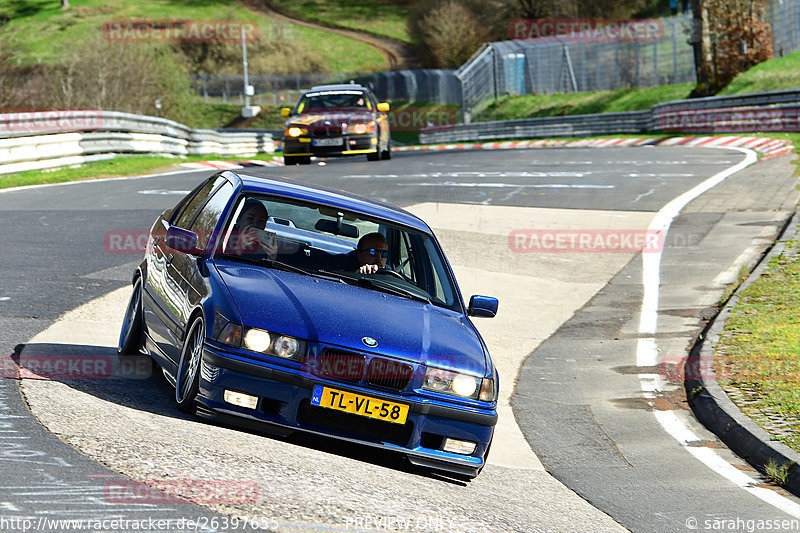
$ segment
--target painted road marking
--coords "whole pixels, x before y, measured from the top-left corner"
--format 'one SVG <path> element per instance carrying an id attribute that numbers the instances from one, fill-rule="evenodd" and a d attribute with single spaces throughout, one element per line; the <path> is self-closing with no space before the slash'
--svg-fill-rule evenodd
<path id="1" fill-rule="evenodd" d="M 613 189 L 616 187 L 611 185 L 575 184 L 520 184 L 498 183 L 476 183 L 454 182 L 449 182 L 433 183 L 424 182 L 420 183 L 398 183 L 397 186 L 428 187 L 448 187 L 479 188 L 481 187 L 490 188 L 553 188 L 557 189 L 561 188 L 584 189 Z"/>

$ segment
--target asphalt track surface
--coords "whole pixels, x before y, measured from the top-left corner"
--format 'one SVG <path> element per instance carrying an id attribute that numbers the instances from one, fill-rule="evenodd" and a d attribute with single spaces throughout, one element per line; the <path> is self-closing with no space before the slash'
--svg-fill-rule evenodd
<path id="1" fill-rule="evenodd" d="M 579 495 L 633 531 L 684 531 L 697 519 L 700 531 L 708 520 L 742 520 L 715 530 L 748 530 L 747 520 L 781 520 L 793 517 L 756 498 L 699 463 L 657 425 L 650 408 L 642 408 L 636 376 L 632 326 L 641 303 L 641 260 L 634 259 L 591 301 L 530 356 L 520 375 L 513 407 L 522 431 L 549 471 Z M 396 155 L 391 162 L 369 163 L 359 160 L 331 160 L 327 164 L 279 169 L 281 174 L 307 182 L 333 186 L 403 206 L 428 203 L 568 209 L 574 212 L 597 210 L 655 213 L 674 197 L 743 159 L 740 153 L 713 149 L 636 148 L 537 150 Z M 4 228 L 0 261 L 0 337 L 3 353 L 9 355 L 65 312 L 126 284 L 132 256 L 109 252 L 102 238 L 108 232 L 146 229 L 158 213 L 173 203 L 209 172 L 194 172 L 134 180 L 115 180 L 13 191 L 0 194 L 0 218 Z M 28 413 L 13 379 L 0 381 L 0 514 L 4 517 L 55 516 L 210 517 L 212 513 L 181 503 L 124 509 L 110 508 L 103 496 L 108 480 L 123 479 L 50 436 Z M 728 213 L 723 199 L 718 206 L 691 207 L 674 222 L 684 240 L 667 241 L 661 278 L 672 313 L 684 321 L 665 335 L 665 347 L 683 349 L 696 324 L 686 324 L 686 308 L 698 315 L 709 290 L 696 291 L 702 276 L 718 276 L 755 244 L 766 241 L 782 223 L 780 214 Z M 493 487 L 498 494 L 487 498 L 490 515 L 502 514 L 502 487 Z M 701 247 L 705 237 L 715 231 L 723 232 L 720 246 Z M 678 414 L 698 433 L 702 432 L 685 409 Z M 746 469 L 742 463 L 722 450 L 722 457 Z M 687 265 L 699 264 L 697 280 Z M 527 530 L 523 527 L 504 524 L 503 530 Z M 584 530 L 591 526 L 575 524 L 569 530 Z M 258 173 L 275 174 L 275 169 L 262 169 Z"/>

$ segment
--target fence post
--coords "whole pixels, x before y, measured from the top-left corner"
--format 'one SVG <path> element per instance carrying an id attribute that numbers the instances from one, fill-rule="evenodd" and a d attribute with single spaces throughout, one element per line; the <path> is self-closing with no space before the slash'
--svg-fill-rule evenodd
<path id="1" fill-rule="evenodd" d="M 653 41 L 653 55 L 654 77 L 654 82 L 655 86 L 660 86 L 660 81 L 658 65 L 658 41 Z"/>
<path id="2" fill-rule="evenodd" d="M 584 40 L 583 42 L 582 37 L 579 41 L 580 70 L 581 76 L 581 82 L 580 86 L 582 91 L 588 91 L 587 85 L 586 70 L 586 58 Z"/>
<path id="3" fill-rule="evenodd" d="M 673 37 L 673 75 L 674 79 L 673 79 L 672 83 L 677 83 L 678 78 L 679 74 L 678 59 L 679 55 L 678 50 L 678 36 L 677 25 L 674 23 L 672 23 Z"/>

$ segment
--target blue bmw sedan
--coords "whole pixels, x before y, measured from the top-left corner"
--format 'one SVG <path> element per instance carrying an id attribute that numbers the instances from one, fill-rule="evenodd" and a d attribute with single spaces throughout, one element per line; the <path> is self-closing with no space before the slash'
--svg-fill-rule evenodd
<path id="1" fill-rule="evenodd" d="M 415 465 L 470 477 L 476 476 L 485 464 L 497 419 L 498 376 L 484 342 L 469 316 L 494 317 L 499 303 L 494 298 L 476 295 L 465 305 L 448 262 L 430 228 L 420 219 L 398 208 L 353 195 L 275 178 L 265 178 L 224 171 L 202 182 L 181 201 L 158 218 L 151 229 L 146 254 L 133 275 L 133 292 L 126 312 L 118 346 L 121 357 L 145 354 L 153 358 L 174 388 L 177 408 L 219 421 L 274 432 L 304 431 L 401 452 Z"/>

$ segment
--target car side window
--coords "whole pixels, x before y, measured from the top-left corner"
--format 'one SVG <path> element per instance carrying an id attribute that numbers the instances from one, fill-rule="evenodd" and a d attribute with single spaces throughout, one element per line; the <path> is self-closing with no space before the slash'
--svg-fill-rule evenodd
<path id="1" fill-rule="evenodd" d="M 209 180 L 195 195 L 192 199 L 185 204 L 181 211 L 173 220 L 172 225 L 185 229 L 189 229 L 192 223 L 195 219 L 199 211 L 214 191 L 224 183 L 228 183 L 224 177 L 220 176 L 215 179 Z"/>
<path id="2" fill-rule="evenodd" d="M 208 201 L 197 216 L 189 229 L 198 235 L 198 247 L 202 249 L 206 248 L 211 238 L 218 221 L 233 193 L 234 189 L 233 185 L 226 180 Z"/>

